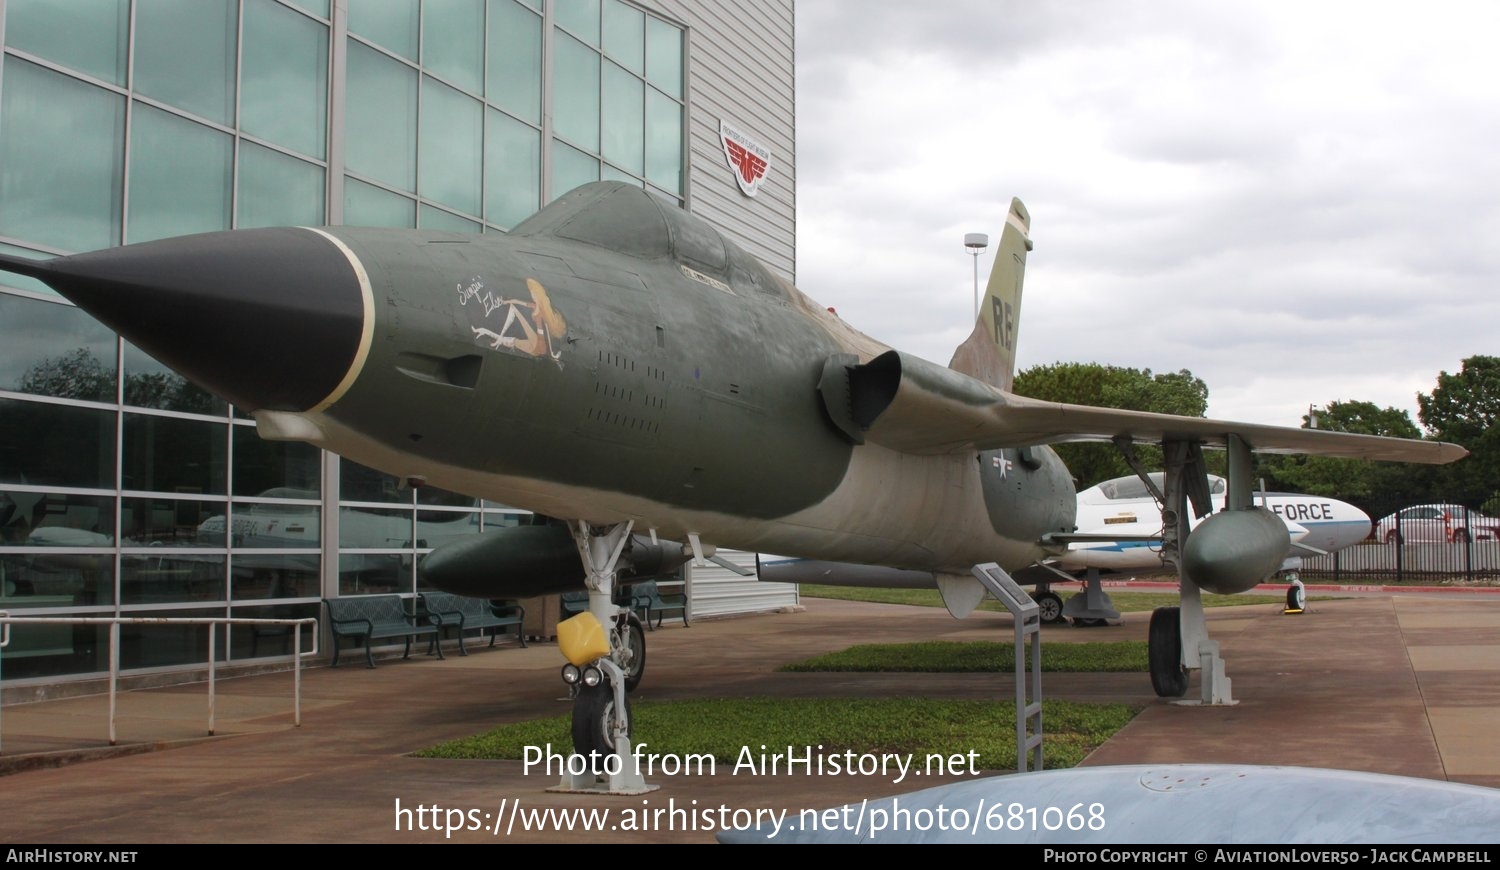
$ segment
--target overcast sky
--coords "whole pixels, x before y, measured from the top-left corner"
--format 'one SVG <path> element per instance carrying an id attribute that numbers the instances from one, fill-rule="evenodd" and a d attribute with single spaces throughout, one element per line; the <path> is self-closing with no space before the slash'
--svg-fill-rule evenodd
<path id="1" fill-rule="evenodd" d="M 858 328 L 887 343 L 943 364 L 972 326 L 972 261 L 961 244 L 965 232 L 984 232 L 997 241 L 1011 197 L 1022 197 L 1033 219 L 1019 342 L 1020 366 L 1086 360 L 1163 372 L 1187 368 L 1209 384 L 1211 417 L 1298 426 L 1309 404 L 1361 399 L 1417 412 L 1415 397 L 1468 356 L 1500 350 L 1500 2 L 1266 2 L 995 2 L 991 0 L 797 0 L 798 286 Z M 993 256 L 981 257 L 981 283 Z"/>

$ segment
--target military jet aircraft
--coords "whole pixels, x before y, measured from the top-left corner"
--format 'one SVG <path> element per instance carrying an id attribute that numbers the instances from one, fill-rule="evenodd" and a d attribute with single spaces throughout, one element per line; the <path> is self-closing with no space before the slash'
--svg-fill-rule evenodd
<path id="1" fill-rule="evenodd" d="M 705 221 L 630 185 L 602 181 L 572 190 L 503 236 L 347 227 L 250 229 L 167 239 L 39 262 L 3 256 L 0 267 L 40 279 L 170 367 L 255 415 L 261 437 L 310 442 L 396 476 L 536 511 L 566 524 L 502 530 L 434 551 L 423 566 L 428 582 L 451 591 L 494 598 L 587 586 L 591 612 L 603 626 L 616 625 L 615 576 L 705 553 L 705 544 L 932 573 L 955 611 L 969 610 L 984 594 L 969 568 L 988 561 L 1013 570 L 1062 553 L 1075 529 L 1076 502 L 1070 475 L 1048 443 L 1112 439 L 1130 459 L 1135 441 L 1163 442 L 1167 458 L 1165 550 L 1183 569 L 1183 613 L 1165 607 L 1153 621 L 1153 680 L 1163 694 L 1182 694 L 1204 636 L 1196 589 L 1242 591 L 1272 572 L 1285 553 L 1286 526 L 1250 503 L 1249 450 L 1440 463 L 1465 455 L 1459 446 L 1058 404 L 1016 396 L 1011 387 L 1030 217 L 1019 199 L 1012 202 L 978 320 L 947 368 L 892 349 L 860 333 L 772 273 Z M 616 640 L 597 662 L 603 681 L 580 692 L 574 715 L 575 748 L 607 753 L 626 744 L 628 725 Z M 1187 535 L 1185 505 L 1209 512 L 1202 446 L 1229 449 L 1228 507 Z"/>

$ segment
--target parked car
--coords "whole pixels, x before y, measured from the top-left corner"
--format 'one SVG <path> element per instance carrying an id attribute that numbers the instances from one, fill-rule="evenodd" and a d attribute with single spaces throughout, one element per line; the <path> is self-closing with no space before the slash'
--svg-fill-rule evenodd
<path id="1" fill-rule="evenodd" d="M 1448 542 L 1461 543 L 1473 540 L 1493 540 L 1500 537 L 1500 521 L 1460 505 L 1448 504 L 1433 504 L 1408 507 L 1381 519 L 1375 525 L 1375 538 L 1386 543 L 1429 542 Z"/>

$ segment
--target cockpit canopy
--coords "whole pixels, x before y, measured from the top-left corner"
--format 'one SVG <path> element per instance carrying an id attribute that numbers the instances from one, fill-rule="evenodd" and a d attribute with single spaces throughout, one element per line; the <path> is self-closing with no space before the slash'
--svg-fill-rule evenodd
<path id="1" fill-rule="evenodd" d="M 1146 485 L 1138 476 L 1130 475 L 1103 482 L 1090 489 L 1097 492 L 1098 497 L 1087 499 L 1091 503 L 1146 500 L 1153 498 Z M 1220 495 L 1226 491 L 1226 483 L 1223 478 L 1215 475 L 1208 475 L 1211 495 Z M 1153 472 L 1148 475 L 1159 490 L 1164 486 L 1164 472 Z M 1090 491 L 1085 492 L 1094 495 Z"/>
<path id="2" fill-rule="evenodd" d="M 512 229 L 510 236 L 551 236 L 592 245 L 643 259 L 669 258 L 680 264 L 726 282 L 739 292 L 783 295 L 780 284 L 759 261 L 728 240 L 712 225 L 638 187 L 619 182 L 596 182 L 574 189 Z"/>

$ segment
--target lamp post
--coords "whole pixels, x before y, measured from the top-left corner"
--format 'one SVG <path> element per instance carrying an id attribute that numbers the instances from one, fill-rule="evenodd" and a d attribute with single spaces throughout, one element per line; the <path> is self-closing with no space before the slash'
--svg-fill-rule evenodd
<path id="1" fill-rule="evenodd" d="M 964 237 L 964 246 L 972 256 L 974 261 L 974 316 L 977 322 L 979 315 L 979 293 L 978 270 L 978 256 L 984 252 L 988 244 L 988 236 L 983 233 L 967 233 Z"/>

